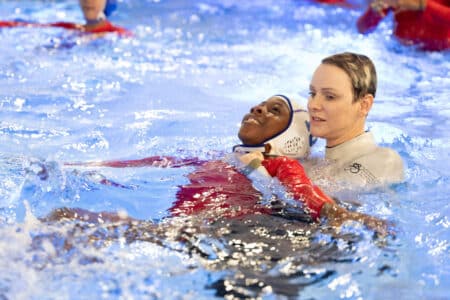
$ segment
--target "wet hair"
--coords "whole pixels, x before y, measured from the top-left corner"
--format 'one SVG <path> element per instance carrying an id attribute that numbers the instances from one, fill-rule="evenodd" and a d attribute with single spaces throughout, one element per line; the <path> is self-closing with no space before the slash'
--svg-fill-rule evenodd
<path id="1" fill-rule="evenodd" d="M 343 70 L 350 78 L 353 89 L 354 103 L 368 94 L 372 94 L 375 97 L 377 85 L 377 77 L 375 67 L 371 59 L 364 55 L 348 52 L 344 52 L 327 57 L 322 60 L 323 64 L 333 65 Z"/>

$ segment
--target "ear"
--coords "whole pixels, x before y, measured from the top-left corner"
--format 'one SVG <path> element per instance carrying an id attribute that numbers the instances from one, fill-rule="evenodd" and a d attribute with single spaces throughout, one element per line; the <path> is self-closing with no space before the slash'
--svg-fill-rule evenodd
<path id="1" fill-rule="evenodd" d="M 362 116 L 366 117 L 368 114 L 373 104 L 374 98 L 372 94 L 367 94 L 361 98 L 360 103 L 360 112 Z"/>

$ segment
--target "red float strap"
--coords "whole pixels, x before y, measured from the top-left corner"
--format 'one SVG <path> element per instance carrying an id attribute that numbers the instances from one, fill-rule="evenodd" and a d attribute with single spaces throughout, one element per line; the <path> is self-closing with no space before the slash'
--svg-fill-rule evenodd
<path id="1" fill-rule="evenodd" d="M 63 29 L 80 31 L 80 32 L 93 34 L 110 33 L 115 33 L 121 36 L 131 36 L 132 34 L 130 31 L 122 27 L 116 26 L 110 22 L 106 21 L 100 26 L 92 30 L 85 30 L 84 26 L 80 24 L 69 22 L 40 23 L 27 21 L 0 21 L 0 28 L 23 27 L 52 27 L 63 28 Z"/>
<path id="2" fill-rule="evenodd" d="M 95 34 L 106 33 L 115 33 L 122 36 L 131 36 L 132 34 L 130 31 L 122 27 L 116 26 L 114 25 L 110 22 L 106 20 L 102 25 L 94 29 L 90 30 L 83 30 L 83 32 Z"/>

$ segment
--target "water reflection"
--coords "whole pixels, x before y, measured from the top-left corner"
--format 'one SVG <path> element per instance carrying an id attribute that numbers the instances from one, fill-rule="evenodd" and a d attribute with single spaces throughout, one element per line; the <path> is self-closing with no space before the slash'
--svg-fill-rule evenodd
<path id="1" fill-rule="evenodd" d="M 31 247 L 36 254 L 32 264 L 36 268 L 44 268 L 47 263 L 68 263 L 75 258 L 80 265 L 103 262 L 103 257 L 90 250 L 108 247 L 117 243 L 128 245 L 139 242 L 151 243 L 172 251 L 184 253 L 195 259 L 195 264 L 189 268 L 203 268 L 211 272 L 226 272 L 203 288 L 214 290 L 215 296 L 238 298 L 257 298 L 267 294 L 272 294 L 293 297 L 299 295 L 304 287 L 318 283 L 331 277 L 336 274 L 336 264 L 351 264 L 360 260 L 362 255 L 356 250 L 361 243 L 373 243 L 373 237 L 367 231 L 351 229 L 346 231 L 305 221 L 305 216 L 294 217 L 290 214 L 264 215 L 257 214 L 233 219 L 212 218 L 210 213 L 206 216 L 168 218 L 159 223 L 130 219 L 124 214 L 94 213 L 83 210 L 58 209 L 42 220 L 48 225 L 54 228 L 57 232 L 35 234 Z M 380 272 L 391 269 L 389 265 L 379 266 Z"/>

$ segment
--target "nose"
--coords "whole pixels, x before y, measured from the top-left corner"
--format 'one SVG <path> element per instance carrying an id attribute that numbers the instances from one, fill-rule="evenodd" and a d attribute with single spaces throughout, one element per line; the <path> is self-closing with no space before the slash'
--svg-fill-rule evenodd
<path id="1" fill-rule="evenodd" d="M 310 96 L 308 100 L 307 106 L 309 111 L 315 111 L 320 110 L 321 106 L 321 100 L 319 95 L 317 94 L 314 96 Z"/>
<path id="2" fill-rule="evenodd" d="M 250 113 L 255 114 L 262 114 L 266 112 L 267 112 L 266 106 L 262 104 L 260 104 L 255 106 L 250 109 Z"/>

